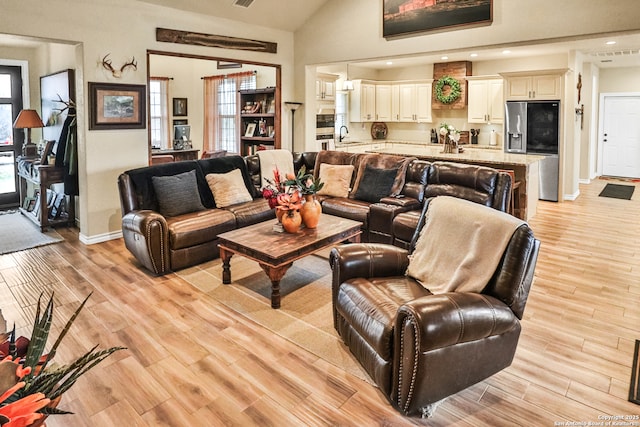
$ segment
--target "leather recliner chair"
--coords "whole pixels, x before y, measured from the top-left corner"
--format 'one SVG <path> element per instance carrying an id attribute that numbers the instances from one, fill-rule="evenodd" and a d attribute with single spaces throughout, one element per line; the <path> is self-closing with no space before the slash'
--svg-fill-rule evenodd
<path id="1" fill-rule="evenodd" d="M 334 248 L 331 252 L 332 283 L 334 326 L 347 346 L 393 406 L 406 415 L 430 416 L 439 401 L 495 374 L 512 363 L 521 330 L 520 324 L 532 281 L 540 243 L 534 236 L 528 225 L 524 222 L 514 232 L 491 279 L 480 293 L 453 292 L 433 294 L 406 273 L 409 262 L 409 250 L 392 245 L 379 243 L 350 244 Z M 412 245 L 420 234 L 417 230 Z M 422 217 L 428 208 L 427 200 Z"/>

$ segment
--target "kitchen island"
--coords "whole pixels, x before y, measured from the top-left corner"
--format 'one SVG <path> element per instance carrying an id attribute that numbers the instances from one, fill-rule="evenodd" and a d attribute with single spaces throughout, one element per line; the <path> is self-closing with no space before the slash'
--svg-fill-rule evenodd
<path id="1" fill-rule="evenodd" d="M 516 208 L 515 215 L 524 220 L 530 220 L 536 213 L 539 190 L 539 163 L 543 156 L 504 153 L 501 149 L 493 147 L 478 148 L 465 144 L 463 153 L 444 153 L 442 144 L 417 144 L 387 141 L 381 144 L 378 140 L 377 147 L 371 146 L 367 152 L 401 155 L 406 156 L 411 156 L 430 161 L 448 161 L 486 166 L 497 169 L 510 170 L 514 171 L 516 181 L 520 181 L 519 197 L 515 204 Z M 349 143 L 335 148 L 339 150 L 349 145 L 359 143 Z"/>

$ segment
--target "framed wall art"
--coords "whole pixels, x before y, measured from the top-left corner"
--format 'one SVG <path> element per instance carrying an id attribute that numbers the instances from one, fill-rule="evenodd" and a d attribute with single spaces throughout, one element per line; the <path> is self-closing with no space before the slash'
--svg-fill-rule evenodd
<path id="1" fill-rule="evenodd" d="M 146 85 L 102 83 L 88 82 L 89 96 L 89 130 L 134 129 L 144 129 L 146 125 Z"/>
<path id="2" fill-rule="evenodd" d="M 58 141 L 62 131 L 63 124 L 69 113 L 69 107 L 74 105 L 75 97 L 75 81 L 73 69 L 67 69 L 58 72 L 40 77 L 41 112 L 41 116 L 45 126 L 42 131 L 44 140 L 49 140 Z"/>
<path id="3" fill-rule="evenodd" d="M 187 98 L 173 98 L 173 116 L 187 116 Z"/>
<path id="4" fill-rule="evenodd" d="M 390 38 L 431 31 L 444 31 L 469 26 L 491 25 L 492 20 L 493 0 L 383 0 L 383 37 Z"/>

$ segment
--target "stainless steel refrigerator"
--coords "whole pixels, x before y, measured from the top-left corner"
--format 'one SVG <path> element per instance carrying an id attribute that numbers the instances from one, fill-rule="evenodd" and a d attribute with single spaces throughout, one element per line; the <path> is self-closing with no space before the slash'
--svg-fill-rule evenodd
<path id="1" fill-rule="evenodd" d="M 505 142 L 504 146 L 507 153 L 526 154 L 545 156 L 540 164 L 539 200 L 558 201 L 559 185 L 559 135 L 560 101 L 508 101 L 506 105 Z"/>

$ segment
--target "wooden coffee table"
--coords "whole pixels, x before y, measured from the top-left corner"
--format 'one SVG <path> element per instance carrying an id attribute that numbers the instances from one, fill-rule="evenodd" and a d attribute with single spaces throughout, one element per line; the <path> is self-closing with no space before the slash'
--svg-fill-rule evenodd
<path id="1" fill-rule="evenodd" d="M 325 248 L 344 241 L 359 242 L 362 223 L 322 213 L 317 229 L 309 229 L 303 228 L 296 234 L 274 231 L 273 226 L 277 223 L 275 219 L 220 234 L 219 239 L 220 257 L 223 263 L 223 284 L 231 284 L 230 258 L 235 254 L 241 255 L 257 262 L 272 282 L 271 303 L 272 308 L 280 308 L 280 281 L 295 260 L 299 259 Z"/>

